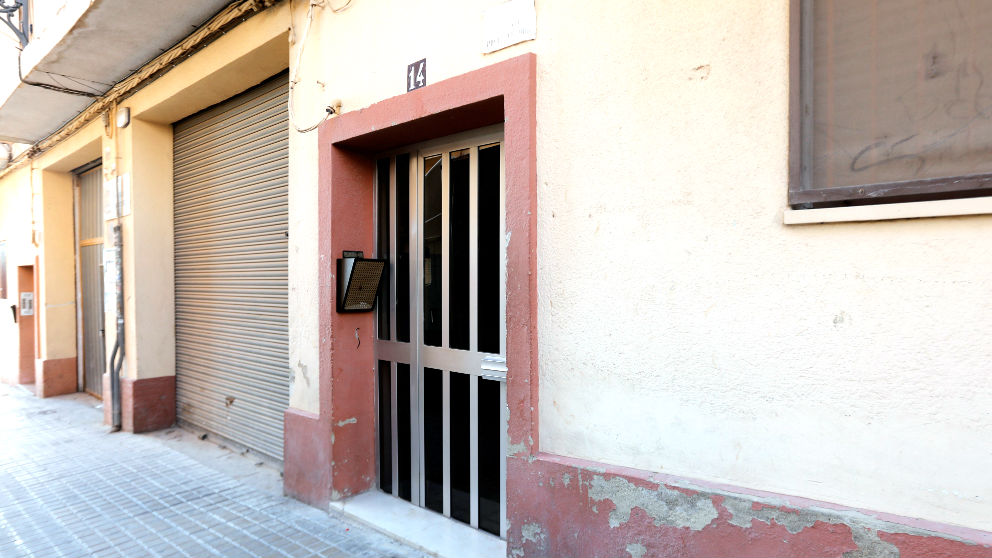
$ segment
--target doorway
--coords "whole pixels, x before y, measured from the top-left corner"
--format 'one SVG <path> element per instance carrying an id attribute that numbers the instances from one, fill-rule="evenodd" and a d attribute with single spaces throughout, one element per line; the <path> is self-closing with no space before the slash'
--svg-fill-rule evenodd
<path id="1" fill-rule="evenodd" d="M 18 383 L 27 384 L 35 382 L 35 360 L 38 356 L 35 342 L 36 336 L 35 311 L 35 289 L 34 266 L 17 266 L 17 279 L 18 291 L 16 311 L 18 316 L 19 352 L 19 368 Z"/>
<path id="2" fill-rule="evenodd" d="M 387 277 L 377 305 L 377 461 L 378 486 L 380 490 L 503 538 L 506 531 L 506 437 L 508 415 L 506 401 L 506 264 L 503 129 L 498 125 L 384 154 L 376 160 L 376 256 L 389 261 Z"/>
<path id="3" fill-rule="evenodd" d="M 81 301 L 77 318 L 78 325 L 79 383 L 80 390 L 102 399 L 105 352 L 105 331 L 103 265 L 104 229 L 102 172 L 101 161 L 98 160 L 76 170 L 77 259 L 77 290 Z"/>

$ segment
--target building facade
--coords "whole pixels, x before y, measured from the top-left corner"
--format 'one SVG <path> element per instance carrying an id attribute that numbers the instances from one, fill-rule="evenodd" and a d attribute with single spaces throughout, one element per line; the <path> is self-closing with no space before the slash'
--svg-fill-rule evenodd
<path id="1" fill-rule="evenodd" d="M 40 397 L 85 390 L 103 399 L 107 423 L 138 433 L 181 424 L 247 449 L 283 467 L 286 493 L 319 508 L 363 499 L 432 510 L 438 523 L 456 522 L 484 533 L 510 556 L 992 556 L 992 390 L 988 386 L 992 316 L 987 283 L 992 261 L 987 145 L 992 136 L 982 84 L 985 10 L 944 2 L 888 1 L 854 7 L 826 1 L 641 2 L 313 0 L 164 3 L 66 0 L 35 9 L 23 39 L 10 35 L 0 78 L 0 137 L 11 144 L 10 161 L 0 173 L 0 296 L 4 381 L 32 384 Z M 342 257 L 355 251 L 386 264 L 374 312 L 342 312 Z"/>

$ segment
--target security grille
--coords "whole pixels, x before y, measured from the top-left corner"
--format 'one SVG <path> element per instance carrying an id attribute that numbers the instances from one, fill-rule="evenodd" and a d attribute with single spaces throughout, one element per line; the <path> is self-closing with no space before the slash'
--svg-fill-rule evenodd
<path id="1" fill-rule="evenodd" d="M 79 189 L 79 276 L 81 295 L 81 304 L 83 388 L 91 394 L 102 396 L 102 381 L 105 365 L 104 335 L 103 266 L 103 232 L 104 222 L 102 192 L 102 167 L 98 166 L 82 173 L 78 177 Z"/>
<path id="2" fill-rule="evenodd" d="M 276 459 L 283 459 L 283 416 L 289 397 L 287 285 L 288 281 L 288 145 L 287 78 L 284 74 L 174 125 L 174 193 L 177 416 L 179 423 L 201 428 Z"/>

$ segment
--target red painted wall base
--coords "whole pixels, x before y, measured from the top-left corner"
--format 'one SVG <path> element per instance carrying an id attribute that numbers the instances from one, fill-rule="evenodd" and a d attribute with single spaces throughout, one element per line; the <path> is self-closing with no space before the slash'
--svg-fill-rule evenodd
<path id="1" fill-rule="evenodd" d="M 319 128 L 318 232 L 319 270 L 319 415 L 291 409 L 285 413 L 284 486 L 286 493 L 318 507 L 375 486 L 375 365 L 372 339 L 375 329 L 371 314 L 340 314 L 335 311 L 335 261 L 345 249 L 373 253 L 374 191 L 375 154 L 392 148 L 504 122 L 507 206 L 508 263 L 507 302 L 509 400 L 513 402 L 511 422 L 519 409 L 532 409 L 530 385 L 523 379 L 530 375 L 536 355 L 530 348 L 536 331 L 528 325 L 536 322 L 536 282 L 530 270 L 534 268 L 536 179 L 535 144 L 536 58 L 530 53 L 455 77 L 329 120 Z M 515 436 L 533 440 L 532 429 L 510 427 Z M 526 410 L 527 424 L 532 413 Z"/>
<path id="2" fill-rule="evenodd" d="M 135 380 L 127 378 L 121 378 L 121 414 L 122 430 L 137 433 L 147 432 L 166 428 L 173 425 L 176 419 L 176 401 L 175 376 L 163 376 L 161 377 Z M 103 376 L 104 424 L 112 424 L 112 406 L 109 374 Z"/>
<path id="3" fill-rule="evenodd" d="M 35 390 L 38 397 L 48 397 L 69 394 L 77 391 L 77 361 L 75 357 L 58 359 L 37 360 L 35 364 Z"/>
<path id="4" fill-rule="evenodd" d="M 329 440 L 331 435 L 329 421 L 322 421 L 318 415 L 294 409 L 288 409 L 285 413 L 284 464 L 284 490 L 287 495 L 319 508 L 325 508 L 332 498 L 330 477 L 331 469 L 328 465 L 331 461 Z"/>
<path id="5" fill-rule="evenodd" d="M 508 555 L 515 557 L 615 557 L 624 556 L 711 557 L 813 557 L 874 556 L 992 558 L 992 534 L 945 527 L 957 531 L 954 535 L 885 520 L 859 510 L 842 510 L 830 504 L 806 501 L 800 506 L 790 504 L 802 499 L 763 497 L 706 488 L 684 488 L 694 484 L 687 479 L 675 484 L 669 476 L 664 481 L 647 472 L 545 454 L 509 458 L 508 507 L 511 528 L 508 534 Z"/>

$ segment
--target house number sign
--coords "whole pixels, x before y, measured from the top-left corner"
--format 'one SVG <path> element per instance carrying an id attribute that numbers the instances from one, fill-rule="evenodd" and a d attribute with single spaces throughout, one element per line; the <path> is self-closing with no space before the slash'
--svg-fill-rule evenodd
<path id="1" fill-rule="evenodd" d="M 426 71 L 426 59 L 421 60 L 408 65 L 407 76 L 407 93 L 425 86 L 427 82 Z"/>

